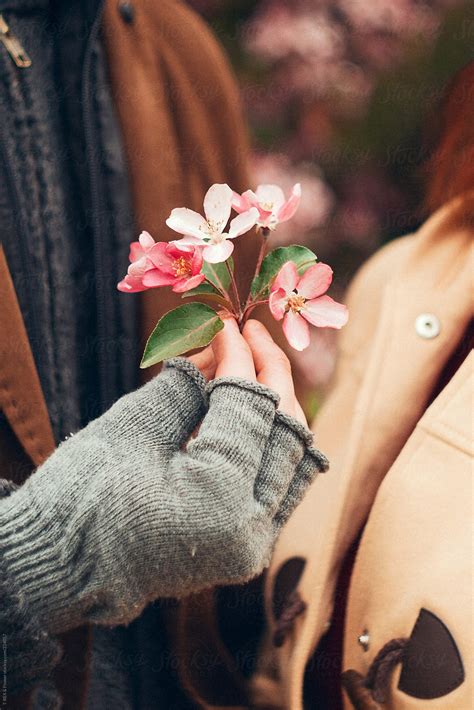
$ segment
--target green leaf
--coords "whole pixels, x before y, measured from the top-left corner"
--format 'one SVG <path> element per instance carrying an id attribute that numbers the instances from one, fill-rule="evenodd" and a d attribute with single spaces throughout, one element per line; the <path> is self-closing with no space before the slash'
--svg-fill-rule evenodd
<path id="1" fill-rule="evenodd" d="M 195 296 L 204 295 L 218 295 L 219 292 L 211 285 L 208 283 L 204 282 L 192 289 L 183 293 L 182 294 L 181 298 L 187 298 Z"/>
<path id="2" fill-rule="evenodd" d="M 218 290 L 227 291 L 230 285 L 230 275 L 225 262 L 215 264 L 211 264 L 205 261 L 203 262 L 202 271 L 206 277 Z M 227 261 L 232 272 L 234 269 L 234 263 L 231 256 Z"/>
<path id="3" fill-rule="evenodd" d="M 151 334 L 147 342 L 140 366 L 144 369 L 160 362 L 165 359 L 177 356 L 196 348 L 202 347 L 210 343 L 213 338 L 225 325 L 212 308 L 202 303 L 190 303 L 181 306 L 169 312 L 162 317 Z"/>
<path id="4" fill-rule="evenodd" d="M 316 263 L 317 257 L 312 251 L 305 247 L 297 245 L 293 245 L 285 247 L 278 247 L 264 257 L 259 273 L 254 279 L 251 286 L 251 295 L 253 300 L 261 300 L 267 296 L 271 285 L 271 283 L 281 268 L 286 262 L 291 261 L 295 263 L 299 274 L 302 274 L 310 266 Z"/>
<path id="5" fill-rule="evenodd" d="M 200 302 L 204 299 L 207 301 L 217 304 L 222 307 L 229 309 L 229 301 L 220 295 L 218 291 L 208 284 L 203 283 L 197 287 L 181 294 L 181 298 L 184 299 L 194 298 Z"/>
<path id="6" fill-rule="evenodd" d="M 195 288 L 183 293 L 182 298 L 200 297 L 207 296 L 211 298 L 221 305 L 228 306 L 228 302 L 221 296 L 221 290 L 227 291 L 230 285 L 230 275 L 225 262 L 216 264 L 210 264 L 203 261 L 202 272 L 211 283 L 204 282 Z M 234 263 L 231 256 L 228 261 L 231 270 L 234 271 Z"/>

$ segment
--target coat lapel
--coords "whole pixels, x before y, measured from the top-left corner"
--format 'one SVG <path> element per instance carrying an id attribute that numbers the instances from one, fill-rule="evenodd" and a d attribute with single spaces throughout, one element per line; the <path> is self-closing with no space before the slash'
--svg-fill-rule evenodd
<path id="1" fill-rule="evenodd" d="M 460 218 L 461 210 L 465 218 L 467 206 L 471 220 L 474 213 L 474 192 L 468 205 L 465 197 L 450 204 L 436 213 L 419 231 L 413 248 L 407 254 L 398 275 L 394 274 L 385 291 L 383 310 L 367 380 L 361 396 L 358 430 L 351 439 L 352 446 L 345 463 L 345 489 L 341 492 L 344 502 L 338 528 L 338 543 L 335 551 L 338 562 L 366 518 L 380 483 L 425 411 L 442 369 L 457 346 L 472 317 L 472 224 Z M 435 337 L 423 337 L 416 326 L 417 318 L 424 314 L 434 316 L 441 329 Z"/>
<path id="2" fill-rule="evenodd" d="M 309 491 L 306 499 L 289 524 L 285 544 L 280 544 L 272 568 L 276 569 L 289 555 L 299 554 L 308 561 L 299 585 L 300 593 L 308 605 L 305 615 L 296 623 L 294 641 L 279 650 L 279 665 L 286 680 L 288 705 L 297 710 L 302 707 L 301 689 L 306 662 L 322 634 L 331 612 L 332 592 L 343 557 L 368 515 L 379 485 L 423 413 L 442 370 L 466 329 L 472 314 L 471 290 L 472 258 L 472 221 L 474 213 L 474 192 L 454 200 L 431 217 L 419 231 L 383 291 L 379 318 L 372 340 L 370 357 L 366 365 L 351 418 L 350 437 L 340 444 L 345 450 L 337 477 L 326 492 L 325 501 L 331 499 L 331 509 L 324 514 L 317 501 L 311 506 L 311 498 L 321 496 L 317 485 Z M 441 331 L 435 338 L 421 338 L 415 327 L 417 317 L 424 313 L 433 314 L 439 320 Z M 316 525 L 321 544 L 307 532 Z M 312 519 L 323 513 L 319 527 Z M 265 588 L 270 595 L 272 584 L 270 578 Z"/>
<path id="3" fill-rule="evenodd" d="M 0 406 L 17 438 L 35 466 L 40 465 L 54 449 L 55 444 L 50 421 L 28 338 L 3 249 L 0 246 L 0 294 L 1 298 L 0 317 Z"/>

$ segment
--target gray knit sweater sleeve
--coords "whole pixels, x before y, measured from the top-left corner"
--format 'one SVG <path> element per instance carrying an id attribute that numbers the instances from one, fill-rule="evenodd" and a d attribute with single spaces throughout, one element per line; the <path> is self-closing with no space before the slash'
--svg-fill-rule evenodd
<path id="1" fill-rule="evenodd" d="M 178 597 L 211 585 L 242 582 L 258 574 L 268 562 L 277 534 L 317 471 L 326 469 L 325 458 L 310 452 L 310 433 L 276 411 L 278 397 L 268 388 L 236 378 L 222 378 L 206 384 L 198 370 L 182 357 L 168 363 L 162 374 L 136 392 L 120 399 L 108 412 L 63 443 L 21 488 L 0 501 L 0 558 L 4 569 L 37 621 L 50 633 L 58 633 L 87 622 L 110 624 L 129 623 L 151 599 L 166 596 Z M 199 433 L 190 438 L 199 423 Z"/>

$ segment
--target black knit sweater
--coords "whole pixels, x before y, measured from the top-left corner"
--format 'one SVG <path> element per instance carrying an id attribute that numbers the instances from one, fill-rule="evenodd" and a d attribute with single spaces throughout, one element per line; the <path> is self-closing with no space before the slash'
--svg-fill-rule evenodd
<path id="1" fill-rule="evenodd" d="M 101 8 L 97 0 L 69 3 L 51 0 L 0 0 L 0 11 L 33 60 L 30 69 L 18 69 L 0 43 L 0 234 L 16 289 L 57 441 L 82 427 L 124 393 L 135 388 L 138 369 L 135 301 L 118 293 L 115 287 L 127 262 L 129 242 L 133 239 L 133 222 L 128 191 L 128 178 L 120 140 L 120 135 L 107 83 L 107 71 L 98 33 L 94 38 L 94 24 Z M 95 628 L 88 708 L 185 708 L 187 704 L 172 683 L 159 604 L 154 604 L 128 627 Z M 36 670 L 30 678 L 23 668 L 22 679 L 31 685 L 58 661 L 61 650 L 29 614 L 26 599 L 2 573 L 0 559 L 0 599 L 12 626 L 1 630 L 10 640 L 9 653 L 14 654 L 13 643 L 25 644 L 24 665 Z M 61 701 L 49 683 L 43 683 L 36 692 L 34 708 L 53 707 Z M 15 692 L 15 678 L 9 677 L 9 692 Z M 8 487 L 2 486 L 2 494 L 8 494 Z"/>

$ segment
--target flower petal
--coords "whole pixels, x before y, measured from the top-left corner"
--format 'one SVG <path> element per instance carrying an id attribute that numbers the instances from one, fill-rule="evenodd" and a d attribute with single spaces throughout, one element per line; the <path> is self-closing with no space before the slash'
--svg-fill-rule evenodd
<path id="1" fill-rule="evenodd" d="M 248 192 L 250 193 L 255 197 L 251 191 L 247 191 L 241 194 L 237 193 L 234 190 L 232 198 L 232 206 L 235 211 L 239 213 L 245 212 L 251 208 L 255 203 L 250 201 Z"/>
<path id="2" fill-rule="evenodd" d="M 150 234 L 150 233 L 146 231 L 142 231 L 139 237 L 139 243 L 145 253 L 154 246 L 155 242 L 154 238 Z"/>
<path id="3" fill-rule="evenodd" d="M 310 323 L 318 327 L 328 327 L 340 329 L 348 322 L 348 310 L 346 306 L 335 301 L 331 297 L 324 295 L 316 299 L 305 302 L 300 314 Z"/>
<path id="4" fill-rule="evenodd" d="M 166 248 L 166 253 L 173 259 L 177 259 L 184 256 L 188 259 L 192 258 L 190 256 L 194 251 L 195 247 L 191 248 L 190 246 L 186 244 L 184 245 L 179 242 L 182 240 L 174 240 L 169 242 L 165 242 Z M 199 241 L 199 245 L 203 246 L 202 242 L 194 237 L 183 237 L 184 240 L 189 239 L 193 241 Z"/>
<path id="5" fill-rule="evenodd" d="M 301 197 L 301 186 L 299 182 L 293 186 L 292 192 L 288 200 L 282 205 L 277 214 L 277 218 L 279 222 L 284 222 L 289 220 L 295 213 L 300 203 Z"/>
<path id="6" fill-rule="evenodd" d="M 149 265 L 149 262 L 146 256 L 142 256 L 141 258 L 136 261 L 131 263 L 128 268 L 127 273 L 134 278 L 141 278 Z"/>
<path id="7" fill-rule="evenodd" d="M 201 215 L 194 211 L 184 207 L 182 208 L 174 208 L 166 221 L 167 226 L 179 233 L 184 235 L 191 236 L 201 239 L 206 235 L 208 227 L 206 221 Z"/>
<path id="8" fill-rule="evenodd" d="M 281 320 L 284 316 L 287 303 L 288 299 L 286 292 L 282 289 L 278 289 L 270 294 L 269 301 L 269 307 L 272 315 L 277 321 Z"/>
<path id="9" fill-rule="evenodd" d="M 200 248 L 196 248 L 191 258 L 191 267 L 193 276 L 200 273 L 203 262 L 202 249 Z"/>
<path id="10" fill-rule="evenodd" d="M 232 239 L 245 233 L 255 226 L 259 217 L 259 209 L 253 207 L 247 211 L 240 214 L 231 221 L 228 234 L 228 238 Z"/>
<path id="11" fill-rule="evenodd" d="M 180 279 L 174 286 L 172 290 L 176 293 L 182 293 L 192 289 L 196 287 L 202 283 L 205 278 L 204 274 L 198 274 L 186 279 Z"/>
<path id="12" fill-rule="evenodd" d="M 272 211 L 265 210 L 259 207 L 259 218 L 258 222 L 259 226 L 264 227 L 272 227 L 273 215 Z"/>
<path id="13" fill-rule="evenodd" d="M 139 241 L 135 241 L 130 244 L 129 261 L 132 263 L 136 262 L 144 256 L 144 251 Z"/>
<path id="14" fill-rule="evenodd" d="M 175 245 L 164 242 L 158 242 L 150 249 L 147 255 L 148 259 L 151 261 L 155 268 L 160 270 L 162 272 L 169 274 L 173 274 L 173 263 L 175 259 L 173 253 L 170 253 L 170 248 L 177 250 Z"/>
<path id="15" fill-rule="evenodd" d="M 207 220 L 212 223 L 217 231 L 222 233 L 229 219 L 232 205 L 233 193 L 230 187 L 226 184 L 215 184 L 210 187 L 205 196 L 204 201 L 204 210 Z"/>
<path id="16" fill-rule="evenodd" d="M 298 293 L 308 299 L 313 299 L 325 293 L 328 289 L 332 281 L 333 270 L 326 264 L 322 263 L 318 263 L 309 267 L 301 277 L 298 283 L 297 288 Z"/>
<path id="17" fill-rule="evenodd" d="M 273 184 L 263 184 L 258 186 L 255 193 L 261 206 L 265 209 L 265 205 L 271 205 L 271 212 L 276 215 L 285 202 L 285 196 L 282 189 L 278 186 Z"/>
<path id="18" fill-rule="evenodd" d="M 142 291 L 146 290 L 147 287 L 143 285 L 141 278 L 136 278 L 128 274 L 117 284 L 117 289 L 122 292 L 129 293 L 133 293 Z"/>
<path id="19" fill-rule="evenodd" d="M 207 245 L 203 250 L 203 257 L 206 262 L 211 263 L 220 263 L 225 261 L 232 253 L 234 249 L 234 246 L 232 242 L 224 239 L 221 243 L 213 245 Z"/>
<path id="20" fill-rule="evenodd" d="M 310 343 L 310 331 L 308 323 L 301 316 L 301 315 L 290 310 L 286 315 L 283 321 L 283 331 L 290 345 L 296 350 L 301 351 L 308 347 Z"/>
<path id="21" fill-rule="evenodd" d="M 143 283 L 145 287 L 150 288 L 160 287 L 172 285 L 176 283 L 176 276 L 173 274 L 167 274 L 159 269 L 152 269 L 144 273 L 143 278 Z"/>
<path id="22" fill-rule="evenodd" d="M 202 239 L 192 236 L 185 236 L 179 240 L 174 240 L 169 243 L 173 245 L 183 252 L 192 253 L 196 247 L 203 247 L 206 243 Z"/>
<path id="23" fill-rule="evenodd" d="M 287 293 L 291 293 L 296 288 L 298 281 L 298 274 L 296 266 L 294 262 L 288 261 L 281 268 L 272 284 L 271 291 L 282 289 Z"/>

